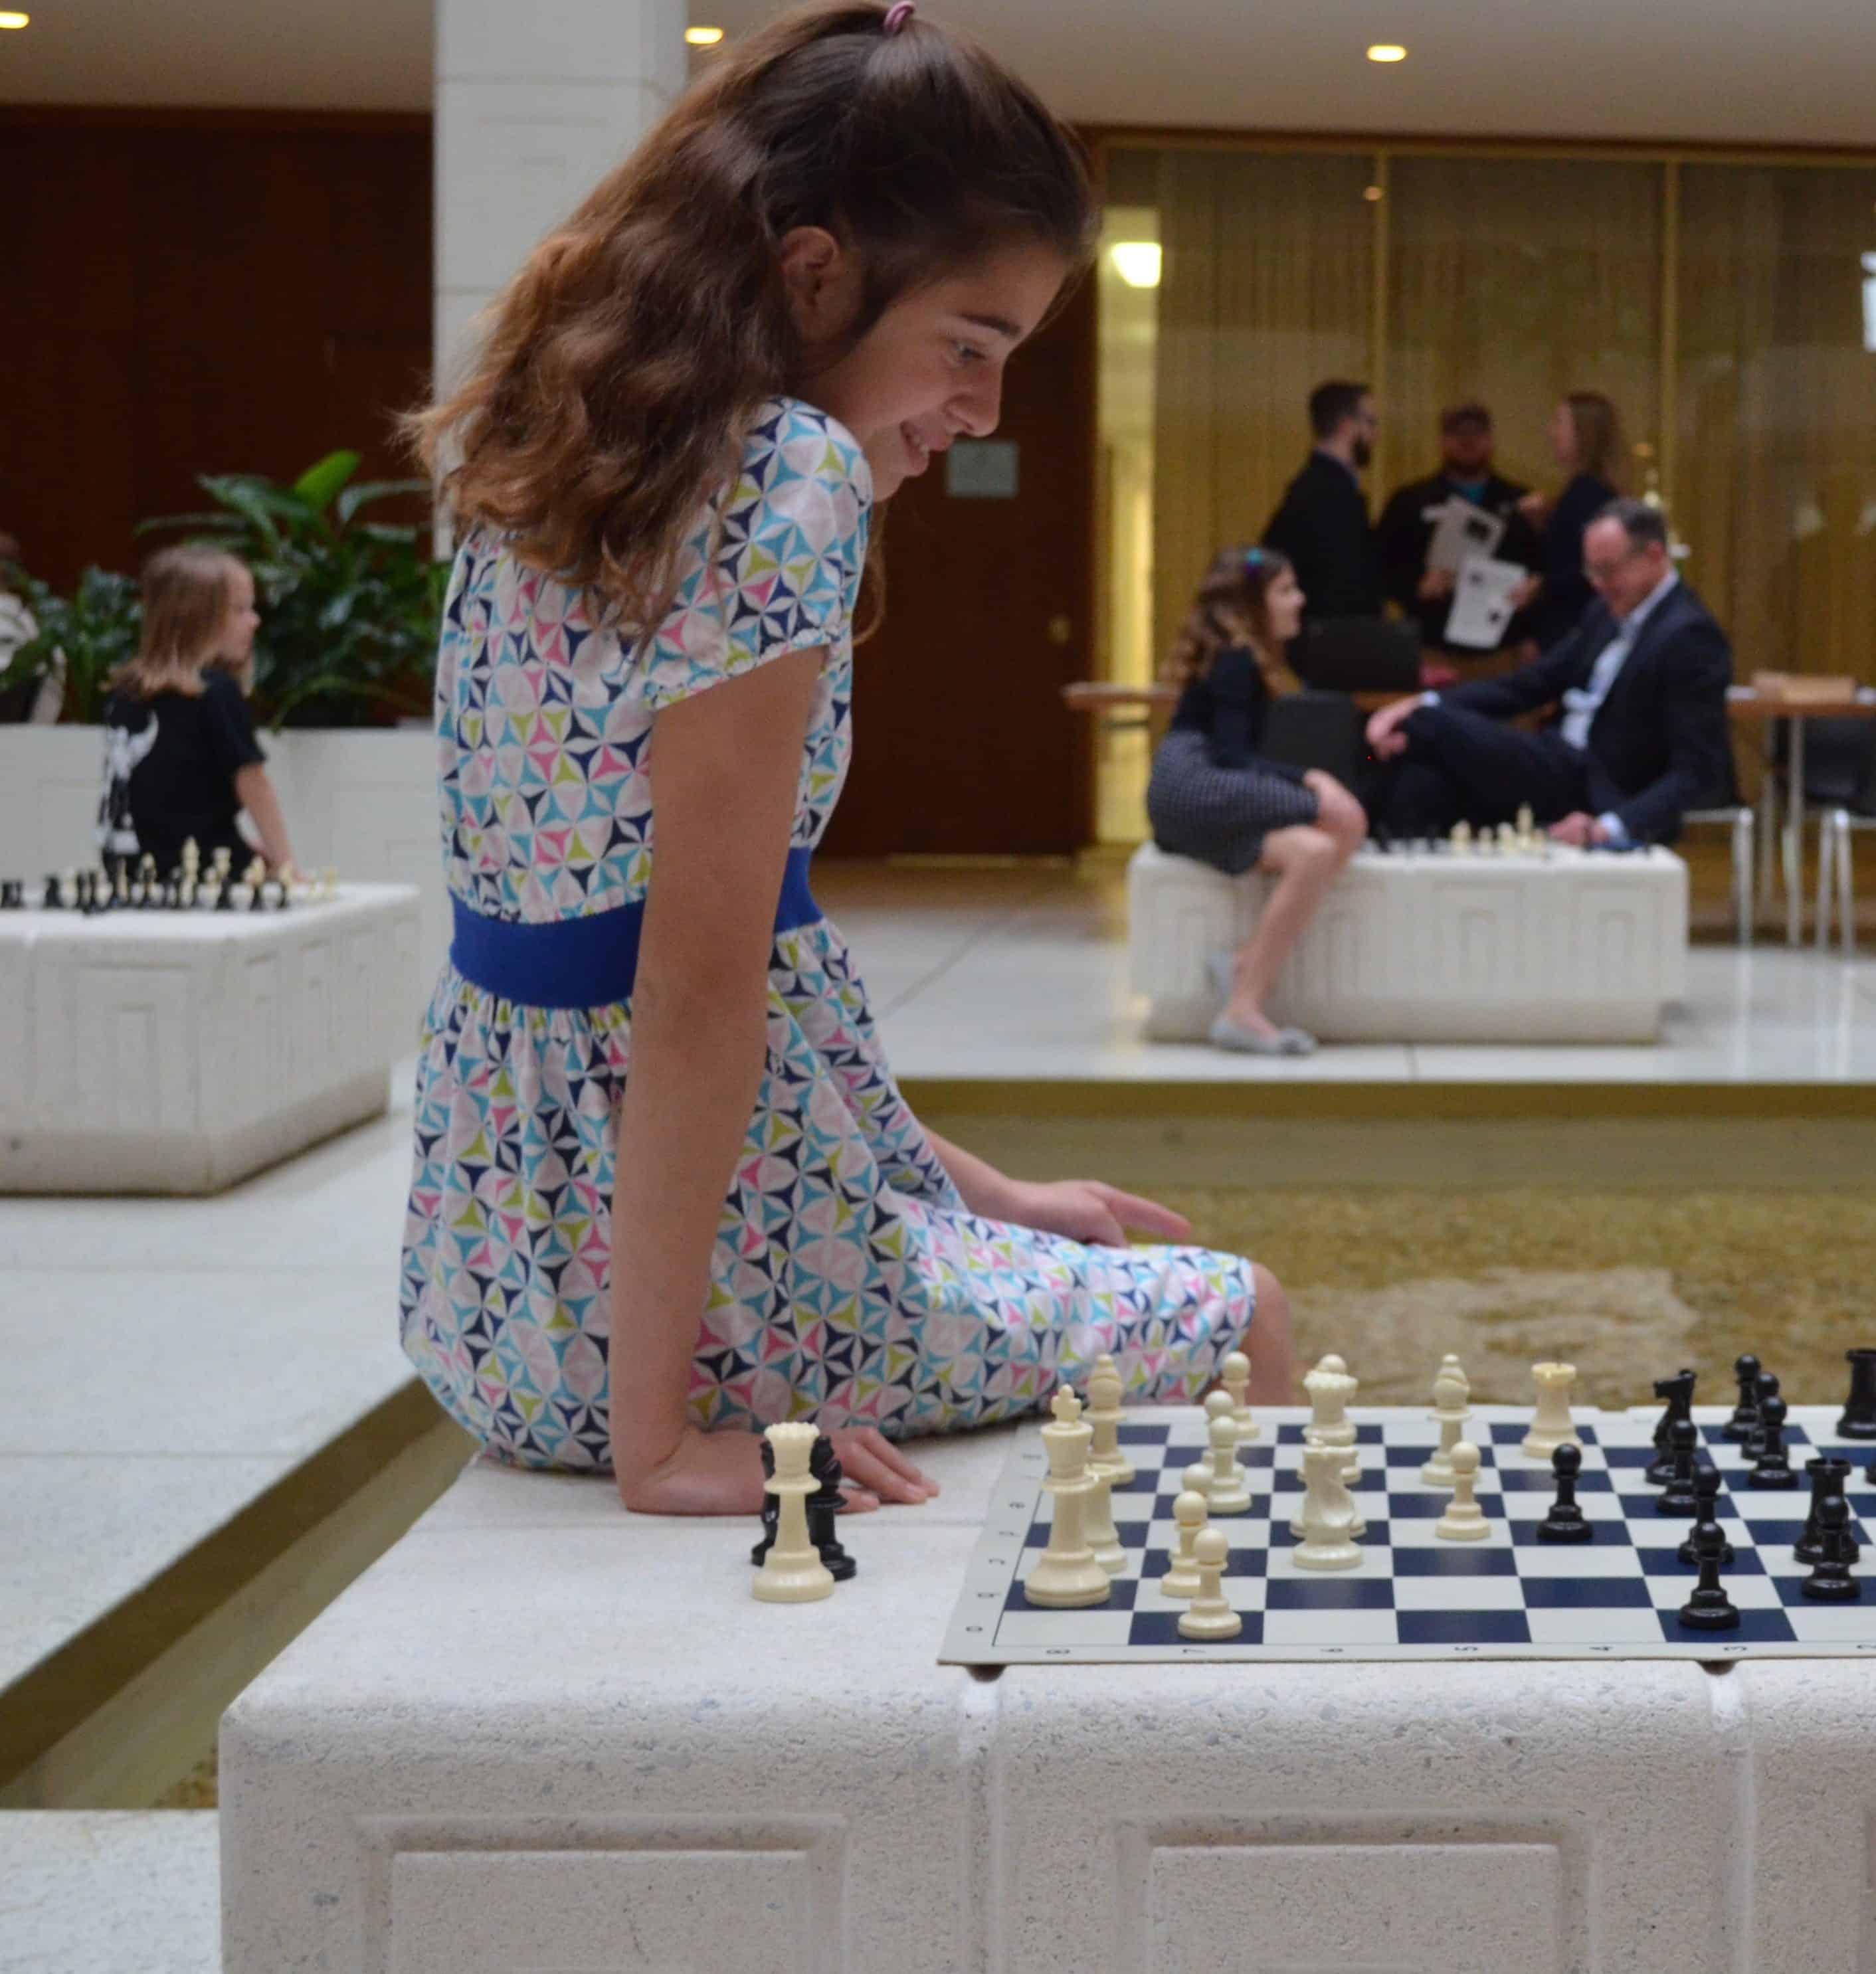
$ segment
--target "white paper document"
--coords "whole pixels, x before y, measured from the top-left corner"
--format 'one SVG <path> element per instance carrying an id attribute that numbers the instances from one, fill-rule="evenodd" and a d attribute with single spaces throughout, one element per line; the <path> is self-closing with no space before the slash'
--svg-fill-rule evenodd
<path id="1" fill-rule="evenodd" d="M 1515 611 L 1511 595 L 1528 573 L 1519 565 L 1480 556 L 1464 561 L 1458 573 L 1455 591 L 1446 628 L 1446 639 L 1453 644 L 1483 651 L 1497 648 Z"/>
<path id="2" fill-rule="evenodd" d="M 1428 553 L 1426 569 L 1457 573 L 1468 558 L 1493 556 L 1505 533 L 1506 522 L 1474 503 L 1455 495 L 1431 513 L 1438 516 Z"/>

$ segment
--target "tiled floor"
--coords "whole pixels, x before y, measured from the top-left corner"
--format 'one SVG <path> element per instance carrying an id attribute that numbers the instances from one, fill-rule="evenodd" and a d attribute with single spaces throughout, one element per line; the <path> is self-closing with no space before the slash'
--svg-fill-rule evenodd
<path id="1" fill-rule="evenodd" d="M 1058 867 L 972 871 L 829 865 L 817 873 L 816 891 L 848 937 L 879 1012 L 894 1067 L 903 1077 L 1199 1080 L 1739 1083 L 1876 1081 L 1876 956 L 1841 957 L 1777 944 L 1697 946 L 1690 955 L 1688 1002 L 1668 1012 L 1663 1041 L 1652 1046 L 1343 1045 L 1300 1061 L 1233 1058 L 1202 1045 L 1146 1043 L 1139 1035 L 1140 1003 L 1128 990 L 1122 875 L 1116 865 L 1079 873 Z"/>

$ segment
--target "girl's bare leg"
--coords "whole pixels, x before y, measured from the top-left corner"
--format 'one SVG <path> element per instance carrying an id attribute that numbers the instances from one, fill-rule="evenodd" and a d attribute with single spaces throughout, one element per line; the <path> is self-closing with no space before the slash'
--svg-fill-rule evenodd
<path id="1" fill-rule="evenodd" d="M 1228 1021 L 1253 1033 L 1273 1036 L 1277 1031 L 1262 1008 L 1281 966 L 1314 915 L 1324 893 L 1366 836 L 1366 818 L 1358 802 L 1330 776 L 1312 770 L 1306 779 L 1319 797 L 1318 822 L 1277 829 L 1267 836 L 1258 868 L 1275 874 L 1278 880 L 1252 935 L 1235 956 L 1232 991 L 1225 1012 Z"/>

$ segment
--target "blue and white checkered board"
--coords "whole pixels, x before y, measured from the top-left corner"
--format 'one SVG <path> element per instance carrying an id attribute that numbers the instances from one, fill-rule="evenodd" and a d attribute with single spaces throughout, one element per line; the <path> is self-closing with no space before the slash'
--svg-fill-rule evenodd
<path id="1" fill-rule="evenodd" d="M 1799 1486 L 1781 1493 L 1743 1485 L 1750 1461 L 1721 1432 L 1726 1408 L 1700 1411 L 1705 1458 L 1727 1477 L 1717 1511 L 1737 1555 L 1722 1579 L 1743 1620 L 1733 1631 L 1691 1631 L 1677 1617 L 1698 1575 L 1677 1556 L 1691 1518 L 1658 1513 L 1659 1490 L 1645 1480 L 1658 1408 L 1631 1414 L 1576 1411 L 1584 1454 L 1578 1497 L 1597 1534 L 1588 1544 L 1542 1544 L 1535 1533 L 1555 1494 L 1551 1465 L 1521 1454 L 1529 1408 L 1479 1406 L 1465 1430 L 1482 1451 L 1478 1499 L 1491 1526 L 1487 1540 L 1455 1543 L 1432 1533 L 1450 1495 L 1422 1485 L 1418 1470 L 1438 1441 L 1438 1424 L 1415 1411 L 1355 1408 L 1362 1477 L 1353 1491 L 1368 1526 L 1358 1566 L 1332 1572 L 1298 1569 L 1288 1525 L 1300 1501 L 1304 1408 L 1258 1409 L 1261 1436 L 1239 1449 L 1254 1494 L 1248 1513 L 1214 1519 L 1232 1544 L 1224 1590 L 1245 1621 L 1237 1638 L 1215 1644 L 1181 1639 L 1176 1623 L 1186 1604 L 1157 1593 L 1178 1536 L 1172 1511 L 1184 1470 L 1205 1452 L 1205 1417 L 1196 1408 L 1132 1412 L 1120 1436 L 1136 1478 L 1113 1497 L 1126 1562 L 1106 1605 L 1063 1612 L 1030 1606 L 1020 1587 L 1048 1541 L 1047 1461 L 1038 1425 L 1015 1444 L 943 1644 L 941 1661 L 965 1664 L 1253 1660 L 1876 1656 L 1876 1487 L 1866 1475 L 1876 1447 L 1836 1438 L 1837 1408 L 1793 1408 L 1786 1435 Z M 1853 1461 L 1849 1491 L 1865 1592 L 1857 1604 L 1816 1604 L 1799 1592 L 1809 1569 L 1792 1556 L 1810 1500 L 1803 1461 L 1822 1451 Z"/>

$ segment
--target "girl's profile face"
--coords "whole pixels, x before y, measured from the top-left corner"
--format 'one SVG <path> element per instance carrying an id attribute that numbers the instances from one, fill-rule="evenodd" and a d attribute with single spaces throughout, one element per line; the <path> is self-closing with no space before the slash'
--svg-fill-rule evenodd
<path id="1" fill-rule="evenodd" d="M 228 579 L 228 600 L 215 655 L 237 664 L 245 661 L 251 653 L 260 619 L 255 608 L 255 592 L 252 575 L 244 566 L 230 569 Z"/>
<path id="2" fill-rule="evenodd" d="M 877 499 L 887 498 L 960 436 L 986 437 L 999 424 L 1004 366 L 1044 318 L 1069 271 L 1058 254 L 1037 244 L 1024 244 L 999 250 L 968 268 L 900 294 L 854 347 L 818 369 L 812 362 L 802 394 L 851 431 L 867 454 Z M 859 271 L 825 234 L 820 234 L 833 255 L 818 271 L 783 259 L 799 320 L 810 344 L 837 343 L 842 313 L 850 323 L 858 310 Z"/>
<path id="3" fill-rule="evenodd" d="M 1284 569 L 1274 577 L 1264 590 L 1264 602 L 1271 642 L 1279 644 L 1287 644 L 1298 634 L 1306 597 L 1292 569 Z"/>

